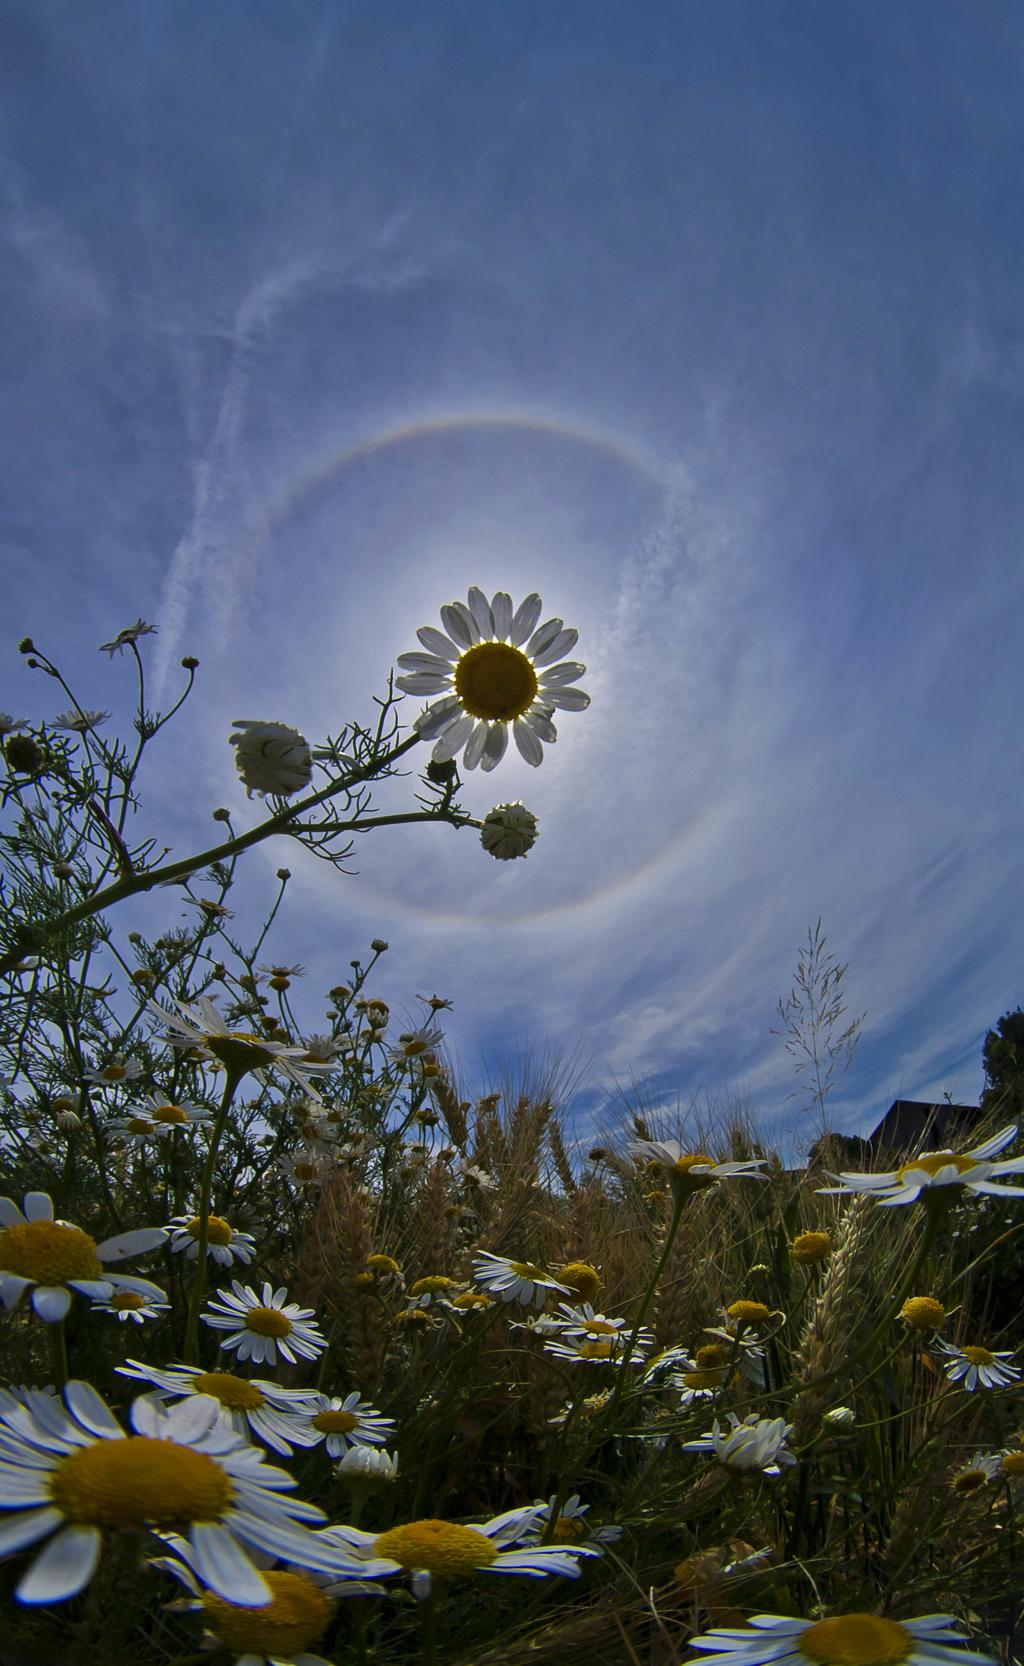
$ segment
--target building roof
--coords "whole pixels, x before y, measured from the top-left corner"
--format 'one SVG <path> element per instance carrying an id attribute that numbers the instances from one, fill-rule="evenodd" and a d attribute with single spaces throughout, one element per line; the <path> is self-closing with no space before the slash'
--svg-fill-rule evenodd
<path id="1" fill-rule="evenodd" d="M 873 1156 L 885 1151 L 912 1154 L 923 1148 L 937 1150 L 961 1146 L 983 1117 L 981 1107 L 955 1104 L 943 1100 L 940 1104 L 896 1098 L 867 1138 Z"/>

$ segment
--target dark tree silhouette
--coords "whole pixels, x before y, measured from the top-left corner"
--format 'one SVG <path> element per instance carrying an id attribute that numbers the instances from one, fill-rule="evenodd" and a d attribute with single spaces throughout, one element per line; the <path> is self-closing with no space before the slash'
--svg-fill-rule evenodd
<path id="1" fill-rule="evenodd" d="M 1018 1116 L 1024 1113 L 1024 1010 L 1018 1008 L 1001 1016 L 996 1026 L 987 1033 L 983 1045 L 983 1058 L 986 1080 L 980 1103 L 983 1110 L 996 1110 L 1009 1116 Z"/>

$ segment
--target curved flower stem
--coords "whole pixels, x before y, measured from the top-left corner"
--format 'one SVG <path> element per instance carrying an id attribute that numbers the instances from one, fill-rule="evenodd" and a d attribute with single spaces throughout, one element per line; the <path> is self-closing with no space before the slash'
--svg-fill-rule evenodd
<path id="1" fill-rule="evenodd" d="M 246 1071 L 226 1067 L 226 1078 L 221 1102 L 210 1140 L 210 1145 L 202 1175 L 198 1214 L 199 1226 L 196 1269 L 191 1296 L 184 1348 L 182 1357 L 185 1364 L 195 1364 L 198 1347 L 198 1316 L 205 1288 L 209 1221 L 209 1205 L 216 1159 L 227 1116 L 236 1089 Z"/>

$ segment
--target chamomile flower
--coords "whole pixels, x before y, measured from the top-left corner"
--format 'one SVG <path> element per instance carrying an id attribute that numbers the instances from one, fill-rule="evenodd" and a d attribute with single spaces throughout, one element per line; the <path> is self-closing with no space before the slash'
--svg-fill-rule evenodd
<path id="1" fill-rule="evenodd" d="M 538 1512 L 536 1507 L 510 1510 L 481 1525 L 465 1526 L 436 1519 L 423 1519 L 397 1526 L 377 1535 L 343 1524 L 322 1529 L 320 1538 L 347 1551 L 362 1567 L 366 1578 L 381 1578 L 404 1571 L 410 1573 L 413 1592 L 419 1599 L 430 1595 L 432 1577 L 465 1577 L 477 1572 L 529 1575 L 535 1578 L 557 1573 L 572 1578 L 580 1576 L 579 1558 L 596 1553 L 576 1545 L 527 1546 L 522 1543 Z"/>
<path id="2" fill-rule="evenodd" d="M 155 1296 L 147 1298 L 138 1291 L 128 1289 L 115 1292 L 107 1301 L 93 1301 L 91 1311 L 113 1313 L 120 1322 L 129 1321 L 140 1324 L 170 1310 L 170 1303 Z"/>
<path id="3" fill-rule="evenodd" d="M 249 1031 L 231 1030 L 211 997 L 200 996 L 191 1004 L 176 1000 L 177 1013 L 172 1013 L 153 1000 L 146 1003 L 169 1034 L 168 1039 L 173 1046 L 197 1049 L 239 1075 L 251 1073 L 264 1081 L 266 1070 L 277 1069 L 311 1098 L 320 1099 L 308 1078 L 310 1072 L 323 1071 L 325 1065 L 310 1060 L 305 1047 L 275 1042 Z"/>
<path id="4" fill-rule="evenodd" d="M 110 711 L 78 709 L 72 708 L 51 720 L 49 727 L 58 730 L 82 733 L 94 730 L 111 717 Z"/>
<path id="5" fill-rule="evenodd" d="M 962 1497 L 981 1490 L 995 1479 L 1000 1474 L 1002 1455 L 998 1452 L 978 1452 L 956 1468 L 949 1479 L 950 1490 Z"/>
<path id="6" fill-rule="evenodd" d="M 1018 1381 L 1021 1374 L 1020 1369 L 1001 1363 L 1013 1357 L 1013 1351 L 993 1352 L 981 1346 L 969 1345 L 959 1347 L 938 1339 L 934 1345 L 949 1361 L 944 1367 L 947 1380 L 961 1384 L 965 1390 L 974 1391 L 979 1385 L 983 1388 L 1001 1388 Z"/>
<path id="7" fill-rule="evenodd" d="M 559 1303 L 555 1318 L 565 1336 L 594 1340 L 621 1340 L 630 1333 L 630 1323 L 623 1317 L 611 1318 L 603 1313 L 598 1313 L 588 1301 L 577 1307 L 570 1303 Z M 636 1337 L 637 1344 L 647 1350 L 654 1345 L 654 1333 L 643 1327 Z"/>
<path id="8" fill-rule="evenodd" d="M 873 1195 L 882 1206 L 909 1204 L 922 1197 L 926 1202 L 948 1204 L 960 1200 L 964 1192 L 1024 1197 L 1024 1188 L 997 1184 L 998 1177 L 1024 1173 L 1024 1156 L 996 1162 L 992 1161 L 1018 1134 L 1018 1125 L 1008 1124 L 986 1141 L 959 1155 L 949 1149 L 923 1153 L 900 1166 L 897 1170 L 877 1173 L 844 1171 L 829 1176 L 840 1184 L 818 1190 L 827 1195 L 865 1192 Z"/>
<path id="9" fill-rule="evenodd" d="M 675 1140 L 653 1141 L 637 1140 L 630 1143 L 627 1148 L 630 1155 L 666 1171 L 673 1190 L 684 1194 L 710 1187 L 724 1179 L 739 1177 L 767 1180 L 767 1176 L 760 1172 L 766 1159 L 749 1160 L 734 1162 L 719 1162 L 704 1152 L 688 1152 Z"/>
<path id="10" fill-rule="evenodd" d="M 555 617 L 538 626 L 542 608 L 541 596 L 532 592 L 515 611 L 507 592 L 497 592 L 490 600 L 473 585 L 464 604 L 457 601 L 440 609 L 443 631 L 426 625 L 416 632 L 424 651 L 399 655 L 397 686 L 409 694 L 436 696 L 413 725 L 422 738 L 436 740 L 431 757 L 438 763 L 462 756 L 465 769 L 494 769 L 506 751 L 509 727 L 521 756 L 534 767 L 542 763 L 543 745 L 558 739 L 551 713 L 557 708 L 578 712 L 590 705 L 588 694 L 571 686 L 585 673 L 585 665 L 561 658 L 574 647 L 579 634 Z"/>
<path id="11" fill-rule="evenodd" d="M 784 1444 L 792 1429 L 782 1418 L 760 1420 L 755 1413 L 742 1420 L 735 1413 L 728 1413 L 728 1427 L 715 1419 L 711 1430 L 699 1439 L 683 1443 L 683 1450 L 709 1452 L 727 1469 L 742 1472 L 759 1471 L 765 1475 L 779 1476 L 782 1467 L 795 1464 L 797 1460 Z"/>
<path id="12" fill-rule="evenodd" d="M 149 1094 L 147 1104 L 132 1108 L 128 1114 L 109 1124 L 111 1131 L 117 1131 L 140 1143 L 148 1139 L 166 1138 L 178 1131 L 187 1131 L 196 1127 L 208 1128 L 212 1121 L 210 1112 L 204 1107 L 188 1102 L 172 1103 L 162 1094 Z"/>
<path id="13" fill-rule="evenodd" d="M 220 1300 L 212 1300 L 200 1316 L 208 1326 L 231 1333 L 221 1340 L 222 1349 L 236 1351 L 239 1361 L 252 1360 L 256 1363 L 276 1363 L 279 1354 L 290 1363 L 318 1358 L 328 1344 L 315 1322 L 313 1310 L 284 1302 L 288 1291 L 283 1287 L 274 1290 L 268 1281 L 263 1284 L 261 1295 L 252 1287 L 233 1280 L 231 1292 L 219 1291 Z"/>
<path id="14" fill-rule="evenodd" d="M 117 1087 L 137 1079 L 145 1074 L 143 1065 L 136 1059 L 119 1055 L 112 1055 L 104 1065 L 97 1065 L 83 1073 L 84 1079 L 103 1087 Z"/>
<path id="15" fill-rule="evenodd" d="M 207 1236 L 206 1255 L 221 1266 L 231 1266 L 234 1262 L 249 1263 L 255 1258 L 256 1249 L 254 1237 L 231 1226 L 227 1220 L 217 1215 L 208 1215 L 207 1220 Z M 197 1216 L 182 1215 L 173 1218 L 168 1227 L 170 1235 L 169 1247 L 173 1252 L 185 1254 L 187 1259 L 194 1260 L 198 1258 L 201 1221 Z"/>
<path id="16" fill-rule="evenodd" d="M 111 642 L 100 645 L 98 651 L 106 652 L 111 659 L 114 653 L 122 653 L 125 647 L 134 645 L 141 636 L 148 634 L 157 634 L 157 627 L 147 624 L 140 616 L 134 624 L 121 630 Z"/>
<path id="17" fill-rule="evenodd" d="M 110 1272 L 106 1265 L 158 1248 L 166 1239 L 166 1231 L 162 1228 L 146 1228 L 123 1233 L 97 1244 L 90 1234 L 70 1223 L 53 1220 L 53 1202 L 47 1193 L 30 1192 L 23 1199 L 23 1213 L 10 1198 L 0 1198 L 0 1299 L 6 1308 L 13 1308 L 26 1290 L 32 1289 L 31 1304 L 36 1314 L 47 1323 L 60 1322 L 70 1309 L 72 1291 L 107 1302 L 116 1291 L 133 1290 L 148 1299 L 162 1300 L 163 1291 L 145 1279 Z"/>
<path id="18" fill-rule="evenodd" d="M 570 1295 L 571 1291 L 543 1269 L 531 1263 L 516 1261 L 484 1251 L 477 1251 L 473 1262 L 473 1275 L 476 1281 L 504 1302 L 518 1302 L 523 1308 L 531 1305 L 539 1309 L 543 1307 L 549 1292 Z"/>
<path id="19" fill-rule="evenodd" d="M 555 1526 L 554 1539 L 560 1543 L 582 1546 L 602 1555 L 602 1546 L 618 1542 L 622 1535 L 622 1527 L 611 1524 L 595 1528 L 585 1519 L 590 1506 L 581 1503 L 579 1494 L 575 1493 L 562 1504 Z M 524 1542 L 540 1542 L 556 1504 L 556 1495 L 551 1495 L 545 1505 L 541 1502 L 534 1526 L 527 1530 Z"/>
<path id="20" fill-rule="evenodd" d="M 343 1399 L 316 1392 L 309 1394 L 295 1432 L 296 1443 L 308 1448 L 325 1441 L 328 1457 L 339 1458 L 353 1445 L 384 1445 L 394 1430 L 394 1420 L 383 1416 L 373 1408 L 371 1402 L 362 1400 L 358 1392 L 352 1392 Z"/>
<path id="21" fill-rule="evenodd" d="M 414 1030 L 400 1035 L 397 1043 L 389 1049 L 389 1057 L 400 1066 L 405 1066 L 425 1053 L 436 1049 L 445 1037 L 443 1032 L 426 1024 Z"/>
<path id="22" fill-rule="evenodd" d="M 235 760 L 237 772 L 250 798 L 255 791 L 259 796 L 272 795 L 287 797 L 307 786 L 312 778 L 312 754 L 308 742 L 296 729 L 282 723 L 251 720 L 238 720 L 231 727 L 239 732 L 229 737 L 229 742 L 235 749 Z"/>
<path id="23" fill-rule="evenodd" d="M 794 1617 L 763 1614 L 751 1615 L 747 1626 L 715 1628 L 690 1639 L 690 1646 L 703 1651 L 703 1666 L 807 1666 L 958 1666 L 996 1666 L 992 1656 L 948 1645 L 966 1642 L 952 1615 L 936 1614 L 900 1621 L 862 1612 L 812 1621 Z"/>
<path id="24" fill-rule="evenodd" d="M 316 1506 L 278 1496 L 295 1485 L 291 1476 L 264 1464 L 263 1454 L 218 1421 L 219 1405 L 211 1396 L 197 1396 L 167 1410 L 153 1395 L 136 1398 L 129 1413 L 133 1433 L 127 1436 L 97 1392 L 87 1382 L 73 1381 L 66 1385 L 63 1405 L 36 1397 L 11 1409 L 0 1406 L 0 1507 L 15 1512 L 0 1529 L 0 1555 L 6 1556 L 54 1535 L 16 1587 L 17 1600 L 30 1604 L 62 1602 L 89 1584 L 99 1563 L 105 1531 L 187 1530 L 199 1578 L 224 1600 L 250 1606 L 270 1600 L 270 1589 L 246 1553 L 246 1544 L 328 1571 L 339 1569 L 343 1559 L 300 1524 L 324 1520 Z"/>
<path id="25" fill-rule="evenodd" d="M 125 1365 L 116 1367 L 118 1374 L 150 1384 L 165 1399 L 178 1399 L 196 1395 L 212 1396 L 219 1403 L 221 1419 L 242 1436 L 256 1436 L 278 1453 L 290 1455 L 297 1444 L 298 1415 L 306 1412 L 314 1393 L 308 1390 L 284 1388 L 275 1383 L 223 1370 L 205 1371 L 198 1366 L 178 1365 L 159 1368 L 130 1358 Z"/>
<path id="26" fill-rule="evenodd" d="M 538 838 L 538 818 L 518 800 L 495 806 L 483 819 L 480 837 L 484 849 L 498 860 L 512 860 L 526 856 Z"/>

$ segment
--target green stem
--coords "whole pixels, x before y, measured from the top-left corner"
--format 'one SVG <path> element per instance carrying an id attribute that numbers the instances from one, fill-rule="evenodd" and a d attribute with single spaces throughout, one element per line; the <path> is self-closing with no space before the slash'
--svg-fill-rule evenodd
<path id="1" fill-rule="evenodd" d="M 436 1636 L 437 1578 L 432 1576 L 429 1593 L 420 1603 L 421 1629 L 421 1666 L 436 1666 Z"/>
<path id="2" fill-rule="evenodd" d="M 64 1318 L 49 1325 L 52 1365 L 55 1383 L 58 1392 L 62 1391 L 69 1378 L 69 1371 Z"/>
<path id="3" fill-rule="evenodd" d="M 198 1350 L 198 1328 L 199 1310 L 205 1290 L 210 1198 L 217 1155 L 228 1113 L 235 1091 L 245 1071 L 226 1067 L 226 1078 L 222 1099 L 211 1136 L 210 1145 L 202 1175 L 198 1214 L 199 1226 L 196 1267 L 190 1303 L 183 1356 L 184 1364 L 195 1364 Z"/>

